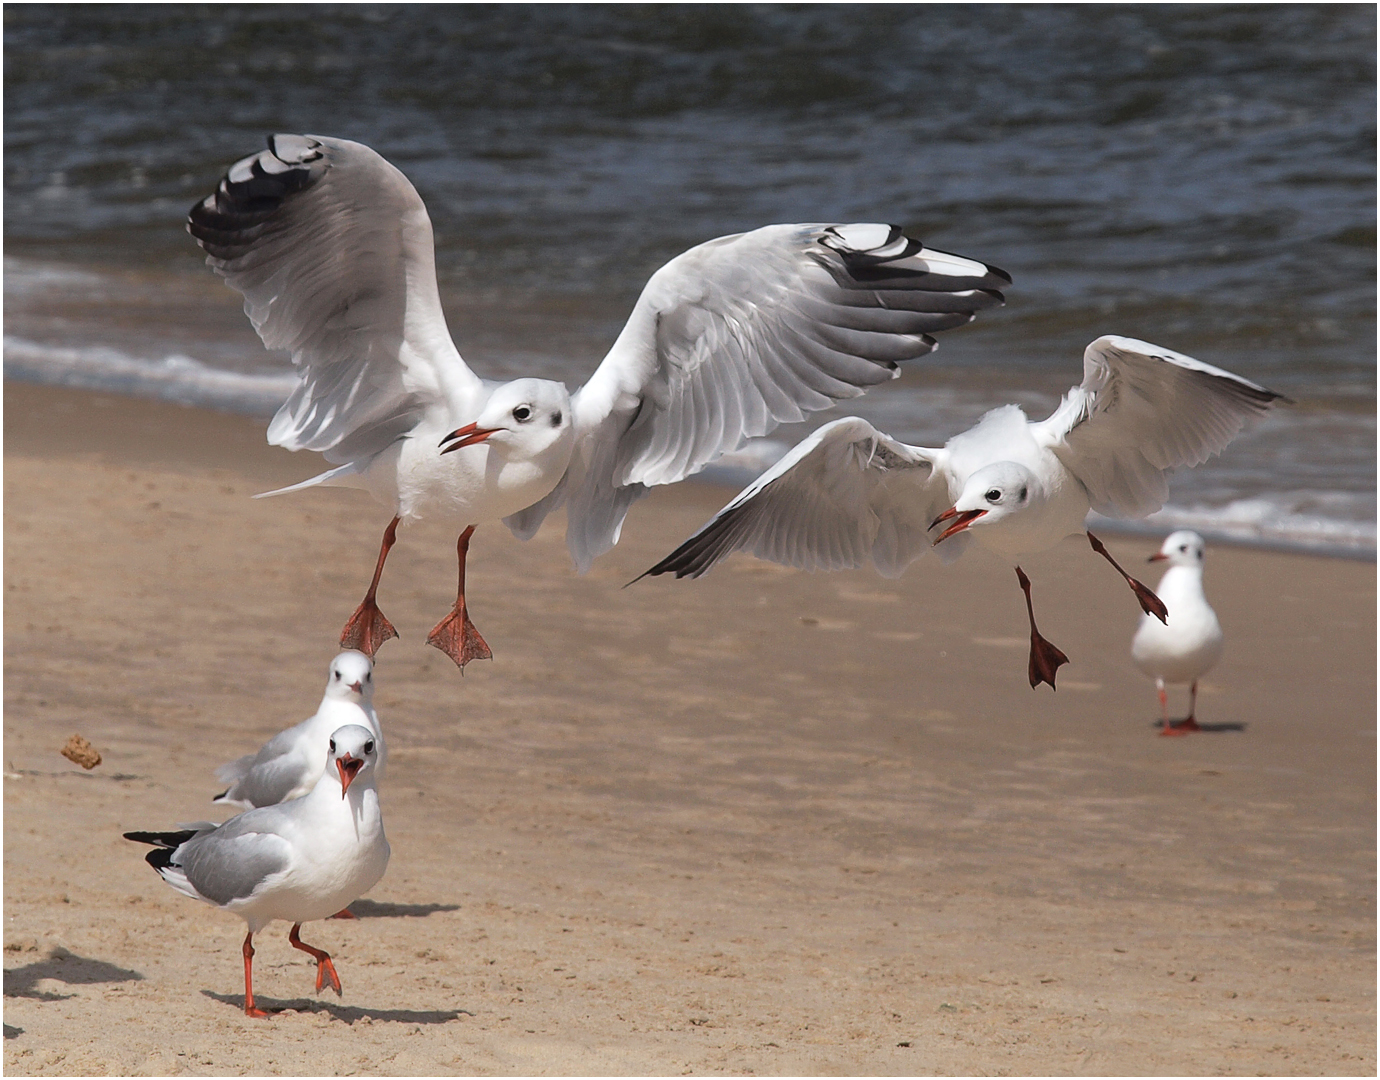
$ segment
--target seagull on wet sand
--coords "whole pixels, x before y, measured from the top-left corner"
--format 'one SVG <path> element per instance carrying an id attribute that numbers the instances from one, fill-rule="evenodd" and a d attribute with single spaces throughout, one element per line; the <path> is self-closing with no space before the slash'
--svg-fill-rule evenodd
<path id="1" fill-rule="evenodd" d="M 1187 356 L 1135 339 L 1105 335 L 1086 347 L 1082 385 L 1072 388 L 1049 419 L 1032 423 L 1015 404 L 997 408 L 938 450 L 896 442 L 859 417 L 844 418 L 819 428 L 731 501 L 711 521 L 643 576 L 673 573 L 678 577 L 698 577 L 732 551 L 746 549 L 763 558 L 807 570 L 857 568 L 870 558 L 880 574 L 893 577 L 931 546 L 951 560 L 973 541 L 1012 562 L 1026 601 L 1031 639 L 1028 675 L 1033 689 L 1043 681 L 1054 687 L 1057 668 L 1069 660 L 1037 631 L 1029 582 L 1018 557 L 1051 548 L 1066 536 L 1085 533 L 1092 547 L 1124 576 L 1145 612 L 1164 622 L 1167 610 L 1159 597 L 1124 571 L 1084 525 L 1088 511 L 1134 518 L 1159 510 L 1168 496 L 1167 475 L 1174 467 L 1198 465 L 1223 449 L 1250 418 L 1264 412 L 1282 395 Z"/>
<path id="2" fill-rule="evenodd" d="M 311 791 L 327 766 L 326 748 L 334 729 L 353 723 L 367 728 L 373 733 L 377 752 L 376 776 L 381 776 L 386 762 L 387 752 L 381 726 L 372 704 L 374 685 L 372 676 L 373 662 L 363 652 L 348 650 L 339 653 L 330 664 L 326 689 L 315 715 L 277 734 L 257 751 L 216 769 L 217 779 L 231 786 L 214 798 L 213 803 L 237 805 L 245 809 L 272 805 L 300 797 Z"/>
<path id="3" fill-rule="evenodd" d="M 320 452 L 335 468 L 272 495 L 321 484 L 363 487 L 392 509 L 369 590 L 342 632 L 341 645 L 371 655 L 397 631 L 377 608 L 377 586 L 398 525 L 429 516 L 458 528 L 459 589 L 453 610 L 427 637 L 460 665 L 492 654 L 467 613 L 464 583 L 469 541 L 476 525 L 501 519 L 522 539 L 531 538 L 549 512 L 565 505 L 569 553 L 580 571 L 616 543 L 626 511 L 652 486 L 677 482 L 748 440 L 899 375 L 898 364 L 933 351 L 931 333 L 968 323 L 979 310 L 1000 305 L 1008 274 L 979 262 L 927 248 L 895 227 L 878 224 L 779 224 L 708 241 L 676 257 L 652 275 L 613 347 L 586 384 L 570 395 L 562 383 L 529 377 L 502 384 L 481 380 L 460 358 L 447 329 L 437 288 L 431 223 L 420 196 L 400 171 L 363 144 L 319 136 L 275 135 L 266 150 L 233 164 L 217 190 L 190 211 L 188 229 L 208 254 L 208 263 L 245 297 L 245 310 L 267 348 L 290 350 L 300 382 L 267 429 L 270 444 Z"/>
<path id="4" fill-rule="evenodd" d="M 301 923 L 326 918 L 363 894 L 383 877 L 391 852 L 384 831 L 375 782 L 378 749 L 373 731 L 358 725 L 347 725 L 333 732 L 325 758 L 327 766 L 309 795 L 283 803 L 247 811 L 219 825 L 201 823 L 170 832 L 128 832 L 124 838 L 156 846 L 145 858 L 175 890 L 241 916 L 249 926 L 243 945 L 246 1014 L 257 1018 L 269 1015 L 254 1005 L 252 982 L 253 935 L 276 919 L 293 923 L 288 942 L 317 959 L 317 993 L 328 983 L 340 995 L 342 986 L 328 953 L 300 941 Z"/>
<path id="5" fill-rule="evenodd" d="M 1223 647 L 1223 634 L 1218 618 L 1207 600 L 1203 588 L 1205 541 L 1197 533 L 1185 529 L 1168 535 L 1158 553 L 1149 557 L 1150 562 L 1168 561 L 1169 565 L 1156 590 L 1171 610 L 1166 624 L 1143 617 L 1132 643 L 1132 658 L 1142 672 L 1155 679 L 1162 712 L 1161 736 L 1177 736 L 1200 730 L 1195 715 L 1198 680 L 1219 661 Z M 1168 717 L 1166 684 L 1190 684 L 1190 709 L 1186 719 L 1172 724 Z"/>

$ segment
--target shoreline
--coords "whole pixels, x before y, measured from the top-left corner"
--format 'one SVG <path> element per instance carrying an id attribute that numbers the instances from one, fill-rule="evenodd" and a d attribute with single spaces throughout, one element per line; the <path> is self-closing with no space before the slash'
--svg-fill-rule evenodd
<path id="1" fill-rule="evenodd" d="M 422 639 L 454 598 L 454 534 L 425 522 L 400 533 L 378 599 L 403 636 L 379 651 L 376 702 L 391 754 L 381 794 L 393 861 L 352 922 L 312 922 L 302 935 L 334 955 L 345 997 L 311 997 L 312 963 L 287 945 L 282 923 L 256 936 L 255 995 L 281 1012 L 267 1023 L 242 1016 L 241 921 L 174 894 L 119 833 L 206 817 L 217 788 L 212 770 L 314 710 L 341 625 L 367 583 L 387 513 L 360 492 L 336 490 L 255 502 L 248 495 L 311 475 L 318 459 L 266 446 L 260 420 L 132 398 L 6 383 L 5 1066 L 10 1074 L 382 1073 L 1207 1074 L 1375 1072 L 1375 565 L 1222 546 L 1208 550 L 1207 590 L 1227 633 L 1226 655 L 1199 688 L 1199 736 L 1158 739 L 1155 690 L 1128 658 L 1139 609 L 1118 578 L 1075 542 L 1029 565 L 1041 631 L 1071 656 L 1055 694 L 1025 683 L 1025 605 L 1008 567 L 969 554 L 950 567 L 922 558 L 894 582 L 867 571 L 809 575 L 736 556 L 696 583 L 653 579 L 622 587 L 718 509 L 723 490 L 678 484 L 634 505 L 620 543 L 583 577 L 572 574 L 557 520 L 524 545 L 499 526 L 479 529 L 470 555 L 470 611 L 496 656 L 461 673 Z M 56 752 L 77 731 L 106 759 L 88 774 Z M 1150 541 L 1109 538 L 1118 560 L 1144 560 Z"/>
<path id="2" fill-rule="evenodd" d="M 197 401 L 190 392 L 180 392 L 169 372 L 130 373 L 125 384 L 114 388 L 106 381 L 73 370 L 63 380 L 49 381 L 31 369 L 22 369 L 17 377 L 7 373 L 5 383 L 95 394 L 106 394 L 254 419 L 266 423 L 279 401 L 268 388 L 282 381 L 283 376 L 233 377 L 244 381 L 243 391 L 220 402 Z M 1143 519 L 1115 519 L 1092 514 L 1090 523 L 1098 532 L 1127 537 L 1163 537 L 1180 528 L 1192 528 L 1210 544 L 1366 562 L 1376 562 L 1378 548 L 1361 544 L 1341 544 L 1318 540 L 1242 535 L 1243 529 L 1150 522 Z M 735 493 L 753 481 L 771 462 L 764 462 L 760 468 L 745 468 L 722 462 L 710 465 L 684 482 L 727 489 Z M 224 373 L 206 366 L 203 376 L 213 381 Z"/>

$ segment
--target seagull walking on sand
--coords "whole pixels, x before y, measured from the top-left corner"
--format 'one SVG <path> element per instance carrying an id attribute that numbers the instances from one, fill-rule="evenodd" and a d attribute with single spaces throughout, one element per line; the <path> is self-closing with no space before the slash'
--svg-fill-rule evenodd
<path id="1" fill-rule="evenodd" d="M 878 224 L 779 224 L 708 241 L 676 257 L 651 276 L 615 344 L 587 382 L 571 395 L 562 383 L 528 377 L 501 384 L 483 380 L 463 362 L 449 334 L 437 290 L 431 222 L 420 197 L 403 174 L 368 146 L 319 136 L 275 135 L 267 150 L 233 164 L 215 192 L 191 210 L 188 229 L 208 254 L 208 263 L 245 297 L 245 310 L 267 348 L 290 350 L 300 382 L 267 429 L 270 444 L 321 452 L 334 468 L 274 495 L 320 484 L 363 487 L 393 510 L 367 594 L 342 631 L 341 645 L 371 655 L 397 632 L 375 602 L 379 580 L 398 526 L 431 516 L 458 527 L 459 588 L 453 610 L 427 637 L 460 665 L 492 654 L 467 614 L 464 566 L 475 526 L 501 519 L 523 540 L 531 537 L 551 510 L 567 507 L 567 547 L 579 571 L 616 543 L 627 509 L 652 486 L 677 482 L 748 440 L 899 375 L 898 365 L 934 349 L 932 333 L 970 322 L 977 311 L 1002 304 L 1008 274 L 979 262 L 927 248 L 895 227 Z"/>
<path id="2" fill-rule="evenodd" d="M 373 733 L 377 758 L 374 774 L 381 778 L 386 762 L 387 752 L 381 726 L 372 704 L 374 685 L 372 676 L 373 662 L 363 652 L 348 650 L 339 653 L 330 663 L 327 686 L 315 715 L 277 734 L 257 751 L 216 769 L 217 779 L 231 786 L 213 798 L 213 803 L 235 805 L 247 809 L 268 806 L 304 796 L 314 788 L 327 765 L 326 747 L 335 729 L 350 724 L 366 727 Z"/>
<path id="3" fill-rule="evenodd" d="M 382 878 L 390 856 L 375 784 L 379 752 L 374 732 L 354 724 L 338 728 L 330 738 L 325 770 L 309 794 L 281 804 L 250 810 L 219 825 L 201 823 L 172 832 L 128 832 L 124 838 L 156 846 L 145 858 L 175 890 L 241 916 L 249 927 L 243 945 L 246 1015 L 263 1018 L 269 1014 L 254 1005 L 252 981 L 253 935 L 276 919 L 293 923 L 288 942 L 317 960 L 316 992 L 328 984 L 339 996 L 342 987 L 329 954 L 299 940 L 301 923 L 326 918 L 359 897 Z"/>
<path id="4" fill-rule="evenodd" d="M 1162 712 L 1161 736 L 1181 736 L 1200 729 L 1195 717 L 1198 680 L 1219 661 L 1223 647 L 1223 633 L 1218 619 L 1203 590 L 1205 542 L 1197 533 L 1185 529 L 1168 535 L 1158 553 L 1148 557 L 1150 562 L 1168 561 L 1169 565 L 1156 590 L 1171 610 L 1168 622 L 1163 624 L 1144 616 L 1131 644 L 1132 658 L 1142 672 L 1155 679 Z M 1190 708 L 1187 718 L 1172 724 L 1168 714 L 1166 684 L 1190 684 Z"/>
<path id="5" fill-rule="evenodd" d="M 1051 548 L 1068 535 L 1085 533 L 1092 547 L 1124 577 L 1147 615 L 1164 622 L 1168 613 L 1160 598 L 1121 568 L 1084 523 L 1089 509 L 1125 517 L 1144 516 L 1160 508 L 1168 496 L 1167 475 L 1174 467 L 1198 465 L 1223 449 L 1250 418 L 1262 413 L 1282 395 L 1190 357 L 1135 339 L 1105 335 L 1086 347 L 1083 384 L 1072 388 L 1049 419 L 1031 423 L 1017 405 L 999 406 L 939 450 L 901 444 L 855 416 L 823 425 L 725 506 L 712 520 L 644 575 L 700 576 L 732 551 L 746 549 L 763 558 L 810 571 L 857 568 L 870 558 L 879 573 L 893 578 L 931 546 L 952 560 L 973 541 L 1011 562 L 1025 596 L 1031 640 L 1028 674 L 1032 689 L 1044 682 L 1054 688 L 1056 671 L 1069 659 L 1037 631 L 1029 579 L 1019 565 L 1020 557 Z"/>

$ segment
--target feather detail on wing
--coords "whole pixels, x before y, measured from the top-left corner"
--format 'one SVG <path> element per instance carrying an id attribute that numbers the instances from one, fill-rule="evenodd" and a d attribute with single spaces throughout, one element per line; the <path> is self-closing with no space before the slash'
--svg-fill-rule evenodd
<path id="1" fill-rule="evenodd" d="M 1134 517 L 1158 511 L 1168 497 L 1167 473 L 1177 467 L 1198 465 L 1224 449 L 1248 421 L 1266 412 L 1282 396 L 1232 373 L 1141 340 L 1106 335 L 1092 342 L 1085 351 L 1083 383 L 1069 392 L 1057 410 L 1046 420 L 1032 426 L 1032 434 L 1040 444 L 1048 447 L 1088 490 L 1093 509 L 1103 514 Z"/>
<path id="2" fill-rule="evenodd" d="M 761 558 L 805 570 L 834 570 L 860 567 L 870 558 L 880 573 L 893 578 L 931 546 L 927 527 L 949 502 L 948 486 L 941 469 L 944 451 L 912 447 L 889 438 L 858 417 L 849 417 L 821 427 L 731 501 L 711 521 L 643 576 L 673 573 L 678 577 L 699 577 L 733 551 L 746 550 Z"/>
<path id="3" fill-rule="evenodd" d="M 1011 281 L 1003 271 L 963 257 L 928 249 L 893 226 L 874 224 L 822 225 L 775 225 L 707 242 L 680 255 L 653 274 L 615 345 L 588 382 L 572 398 L 578 449 L 565 496 L 571 523 L 567 536 L 572 556 L 581 568 L 614 544 L 626 509 L 648 487 L 679 481 L 747 441 L 897 376 L 899 363 L 925 355 L 937 346 L 932 333 L 970 322 L 978 311 L 1004 303 L 1000 289 Z"/>
<path id="4" fill-rule="evenodd" d="M 374 151 L 358 143 L 315 136 L 274 135 L 267 150 L 234 164 L 213 194 L 192 208 L 187 228 L 208 254 L 208 263 L 245 297 L 245 310 L 267 348 L 289 350 L 301 381 L 269 426 L 269 442 L 288 448 L 320 451 L 335 464 L 371 457 L 412 427 L 427 404 L 477 393 L 481 383 L 462 361 L 448 333 L 437 290 L 432 229 L 423 202 L 405 176 Z"/>

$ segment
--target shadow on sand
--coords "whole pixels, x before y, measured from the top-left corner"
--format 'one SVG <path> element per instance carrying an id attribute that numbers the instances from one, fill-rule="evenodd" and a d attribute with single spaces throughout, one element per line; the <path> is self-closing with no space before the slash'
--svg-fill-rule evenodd
<path id="1" fill-rule="evenodd" d="M 363 1019 L 375 1021 L 420 1024 L 441 1024 L 456 1020 L 462 1015 L 471 1016 L 476 1015 L 468 1010 L 395 1010 L 341 1005 L 326 1001 L 307 999 L 277 1000 L 255 994 L 255 1005 L 273 1014 L 291 1010 L 301 1013 L 323 1013 L 351 1025 Z M 203 995 L 243 1011 L 243 995 L 218 993 L 203 989 Z"/>
<path id="2" fill-rule="evenodd" d="M 1209 734 L 1229 732 L 1244 732 L 1249 724 L 1245 722 L 1199 722 L 1195 733 L 1205 733 Z M 1170 720 L 1171 727 L 1176 729 L 1180 727 L 1184 720 Z M 1162 721 L 1156 719 L 1150 726 L 1158 730 L 1163 727 Z"/>
<path id="3" fill-rule="evenodd" d="M 458 904 L 406 904 L 374 901 L 366 899 L 360 899 L 349 905 L 349 910 L 358 918 L 421 917 L 425 917 L 437 912 L 447 912 L 460 909 Z"/>
<path id="4" fill-rule="evenodd" d="M 141 973 L 98 960 L 85 958 L 58 947 L 45 958 L 30 964 L 4 971 L 4 997 L 19 997 L 49 1001 L 64 1000 L 75 995 L 36 990 L 37 984 L 44 979 L 51 979 L 70 985 L 84 985 L 143 980 Z"/>

